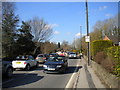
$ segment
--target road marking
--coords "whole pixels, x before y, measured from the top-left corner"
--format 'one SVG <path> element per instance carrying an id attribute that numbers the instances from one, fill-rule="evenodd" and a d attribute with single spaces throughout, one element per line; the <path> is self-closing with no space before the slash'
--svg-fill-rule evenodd
<path id="1" fill-rule="evenodd" d="M 28 72 L 29 73 L 33 73 L 37 70 L 32 71 Z"/>
<path id="2" fill-rule="evenodd" d="M 75 75 L 79 65 L 80 61 L 80 58 L 76 68 L 75 69 L 73 74 L 72 75 L 65 88 L 72 88 L 71 86 L 71 82 L 73 85 L 75 83 L 72 83 L 73 80 L 72 80 Z"/>

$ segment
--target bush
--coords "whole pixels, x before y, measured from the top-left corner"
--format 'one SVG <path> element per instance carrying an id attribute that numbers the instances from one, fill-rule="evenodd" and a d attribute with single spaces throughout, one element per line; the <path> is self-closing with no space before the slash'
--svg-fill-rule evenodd
<path id="1" fill-rule="evenodd" d="M 113 42 L 109 40 L 96 40 L 92 42 L 92 48 L 91 52 L 92 50 L 92 55 L 93 57 L 99 52 L 103 51 L 107 48 L 112 46 L 113 44 Z"/>
<path id="2" fill-rule="evenodd" d="M 107 48 L 105 50 L 101 52 L 96 52 L 98 53 L 94 56 L 96 57 L 94 58 L 97 63 L 100 64 L 109 72 L 116 75 L 116 76 L 120 77 L 120 46 L 115 46 Z"/>
<path id="3" fill-rule="evenodd" d="M 107 48 L 107 55 L 110 56 L 114 57 L 117 61 L 118 60 L 120 59 L 120 46 L 115 46 Z"/>
<path id="4" fill-rule="evenodd" d="M 97 62 L 99 64 L 103 63 L 101 62 L 105 60 L 106 56 L 104 52 L 98 52 L 95 57 L 94 60 L 95 58 L 95 62 Z"/>
<path id="5" fill-rule="evenodd" d="M 109 72 L 113 74 L 117 74 L 113 71 L 115 70 L 116 62 L 114 62 L 113 58 L 106 57 L 106 58 L 102 60 L 101 65 Z"/>
<path id="6" fill-rule="evenodd" d="M 113 47 L 109 47 L 107 50 L 107 55 L 108 57 L 112 57 L 114 61 L 112 61 L 116 63 L 116 64 L 114 68 L 114 71 L 116 75 L 120 77 L 120 46 L 115 46 Z"/>
<path id="7" fill-rule="evenodd" d="M 116 74 L 114 71 L 117 64 L 112 57 L 108 57 L 106 53 L 104 52 L 98 52 L 95 57 L 95 62 L 96 62 L 105 68 L 107 71 L 111 73 Z"/>

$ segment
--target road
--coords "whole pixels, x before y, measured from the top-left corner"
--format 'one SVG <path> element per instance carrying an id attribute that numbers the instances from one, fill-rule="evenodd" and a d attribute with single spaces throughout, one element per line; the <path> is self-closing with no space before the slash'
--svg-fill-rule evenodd
<path id="1" fill-rule="evenodd" d="M 29 71 L 25 71 L 21 70 L 14 71 L 14 74 L 12 78 L 10 79 L 3 79 L 3 83 L 2 84 L 3 88 L 65 88 L 74 72 L 77 73 L 80 68 L 81 67 L 77 67 L 78 62 L 80 62 L 80 59 L 69 59 L 68 62 L 68 69 L 66 73 L 64 74 L 47 74 L 43 73 L 43 69 L 41 64 L 38 68 L 33 68 L 33 69 Z"/>

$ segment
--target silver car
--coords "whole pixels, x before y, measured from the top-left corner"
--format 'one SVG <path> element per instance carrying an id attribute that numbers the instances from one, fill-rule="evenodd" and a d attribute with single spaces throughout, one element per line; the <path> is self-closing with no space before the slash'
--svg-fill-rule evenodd
<path id="1" fill-rule="evenodd" d="M 36 58 L 37 62 L 40 63 L 45 63 L 46 58 L 45 54 L 38 54 Z"/>

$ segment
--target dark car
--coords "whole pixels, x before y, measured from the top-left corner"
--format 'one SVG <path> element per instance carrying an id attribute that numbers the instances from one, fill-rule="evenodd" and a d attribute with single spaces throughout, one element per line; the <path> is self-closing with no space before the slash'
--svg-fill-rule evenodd
<path id="1" fill-rule="evenodd" d="M 51 57 L 57 57 L 59 55 L 56 53 L 52 53 L 48 55 Z"/>
<path id="2" fill-rule="evenodd" d="M 65 73 L 66 70 L 68 66 L 68 64 L 67 60 L 65 56 L 59 56 L 55 57 L 51 57 L 45 62 L 43 66 L 45 74 L 46 73 Z"/>
<path id="3" fill-rule="evenodd" d="M 5 76 L 9 78 L 12 77 L 13 73 L 13 69 L 12 64 L 10 61 L 2 61 L 2 72 L 3 76 Z"/>

